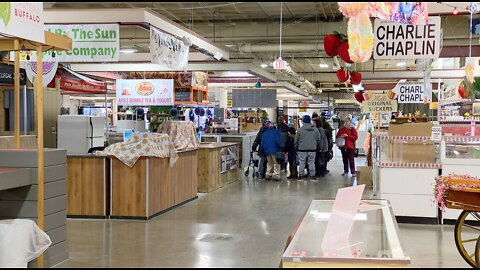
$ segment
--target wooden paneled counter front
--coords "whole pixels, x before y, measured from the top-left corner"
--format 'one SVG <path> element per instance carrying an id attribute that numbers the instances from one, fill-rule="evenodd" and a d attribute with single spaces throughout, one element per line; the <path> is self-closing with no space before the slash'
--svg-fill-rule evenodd
<path id="1" fill-rule="evenodd" d="M 228 184 L 237 181 L 239 178 L 239 143 L 231 143 L 220 142 L 216 143 L 201 143 L 198 152 L 198 192 L 211 192 Z"/>
<path id="2" fill-rule="evenodd" d="M 197 150 L 178 152 L 179 157 L 174 167 L 169 167 L 170 158 L 141 157 L 131 169 L 115 157 L 82 157 L 83 161 L 76 161 L 74 157 L 69 157 L 69 216 L 97 216 L 96 212 L 91 213 L 89 205 L 95 205 L 94 209 L 112 218 L 123 218 L 148 219 L 169 209 L 197 198 Z M 96 158 L 95 168 L 93 164 L 88 165 L 88 159 L 93 160 Z M 73 186 L 79 181 L 83 183 L 81 189 Z M 104 175 L 108 180 L 108 184 L 102 181 Z M 98 191 L 103 185 L 105 192 Z M 105 166 L 101 159 L 106 159 Z M 83 168 L 80 173 L 78 166 Z M 79 211 L 72 211 L 79 208 Z"/>

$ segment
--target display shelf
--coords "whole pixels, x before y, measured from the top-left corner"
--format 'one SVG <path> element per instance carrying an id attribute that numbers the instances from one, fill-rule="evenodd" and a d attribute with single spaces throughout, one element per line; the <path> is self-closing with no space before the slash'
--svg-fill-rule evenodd
<path id="1" fill-rule="evenodd" d="M 443 137 L 442 140 L 446 142 L 480 142 L 480 137 L 478 136 L 452 136 L 450 137 Z"/>
<path id="2" fill-rule="evenodd" d="M 375 134 L 374 133 L 373 138 L 377 138 L 383 140 L 392 140 L 399 141 L 397 140 L 404 141 L 427 141 L 431 140 L 431 136 L 393 136 L 385 135 Z"/>
<path id="3" fill-rule="evenodd" d="M 441 163 L 415 163 L 395 162 L 379 162 L 378 165 L 382 168 L 416 168 L 435 169 L 441 169 L 442 165 Z"/>
<path id="4" fill-rule="evenodd" d="M 480 102 L 480 99 L 474 99 L 476 100 L 468 99 L 440 99 L 438 102 L 438 103 L 443 105 L 455 103 L 473 102 Z"/>

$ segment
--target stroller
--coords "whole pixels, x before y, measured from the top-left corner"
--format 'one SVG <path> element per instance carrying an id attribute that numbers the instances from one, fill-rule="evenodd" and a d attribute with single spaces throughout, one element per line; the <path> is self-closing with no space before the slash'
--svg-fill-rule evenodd
<path id="1" fill-rule="evenodd" d="M 250 166 L 251 168 L 252 166 L 253 172 L 252 176 L 258 178 L 258 169 L 259 165 L 258 152 L 257 155 L 257 159 L 255 159 L 253 150 L 251 153 L 250 151 L 250 158 L 249 163 L 245 172 L 245 176 L 248 177 L 250 172 Z M 257 167 L 257 171 L 256 173 L 256 169 Z"/>

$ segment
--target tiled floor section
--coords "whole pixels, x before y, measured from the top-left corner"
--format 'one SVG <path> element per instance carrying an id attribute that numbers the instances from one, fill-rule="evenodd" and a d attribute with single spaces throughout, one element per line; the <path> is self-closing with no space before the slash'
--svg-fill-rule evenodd
<path id="1" fill-rule="evenodd" d="M 284 180 L 280 182 L 246 181 L 239 181 L 207 195 L 200 195 L 199 199 L 148 221 L 94 220 L 68 220 L 68 235 L 70 260 L 58 266 L 63 267 L 278 267 L 287 237 L 313 199 L 333 199 L 338 188 L 352 185 L 352 180 L 338 176 L 341 171 L 339 160 L 335 160 L 330 168 L 332 173 L 317 182 L 291 182 Z M 456 250 L 453 238 L 453 226 L 420 225 L 400 224 L 400 235 L 404 250 L 412 259 L 412 266 L 421 267 L 468 267 Z M 364 198 L 369 198 L 371 191 L 364 194 Z M 358 164 L 364 163 L 361 159 Z"/>

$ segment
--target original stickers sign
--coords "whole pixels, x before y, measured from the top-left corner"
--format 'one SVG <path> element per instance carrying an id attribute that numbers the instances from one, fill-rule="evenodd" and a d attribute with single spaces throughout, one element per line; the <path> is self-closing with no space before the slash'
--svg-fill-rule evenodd
<path id="1" fill-rule="evenodd" d="M 397 100 L 394 100 L 394 97 L 395 96 L 383 93 L 381 94 L 375 93 L 368 93 L 368 91 L 366 96 L 365 94 L 365 100 L 362 104 L 362 113 L 368 113 L 387 112 L 389 113 L 398 111 L 398 105 Z"/>
<path id="2" fill-rule="evenodd" d="M 404 84 L 399 84 L 398 87 L 397 91 L 398 97 L 398 102 L 401 103 L 424 103 L 425 95 L 425 91 L 423 83 L 417 84 L 408 83 Z"/>
<path id="3" fill-rule="evenodd" d="M 189 53 L 189 47 L 185 45 L 182 41 L 171 35 L 162 32 L 153 27 L 150 27 L 150 50 L 152 59 L 152 63 L 157 64 L 164 68 L 172 70 L 178 70 L 178 71 L 187 69 Z"/>
<path id="4" fill-rule="evenodd" d="M 374 59 L 411 59 L 434 58 L 438 58 L 440 54 L 442 38 L 441 25 L 440 17 L 430 17 L 427 24 L 421 25 L 417 25 L 387 22 L 376 18 L 374 25 Z"/>
<path id="5" fill-rule="evenodd" d="M 173 79 L 155 79 L 151 80 L 116 80 L 116 98 L 118 105 L 158 106 L 166 106 L 174 104 L 173 95 Z"/>

